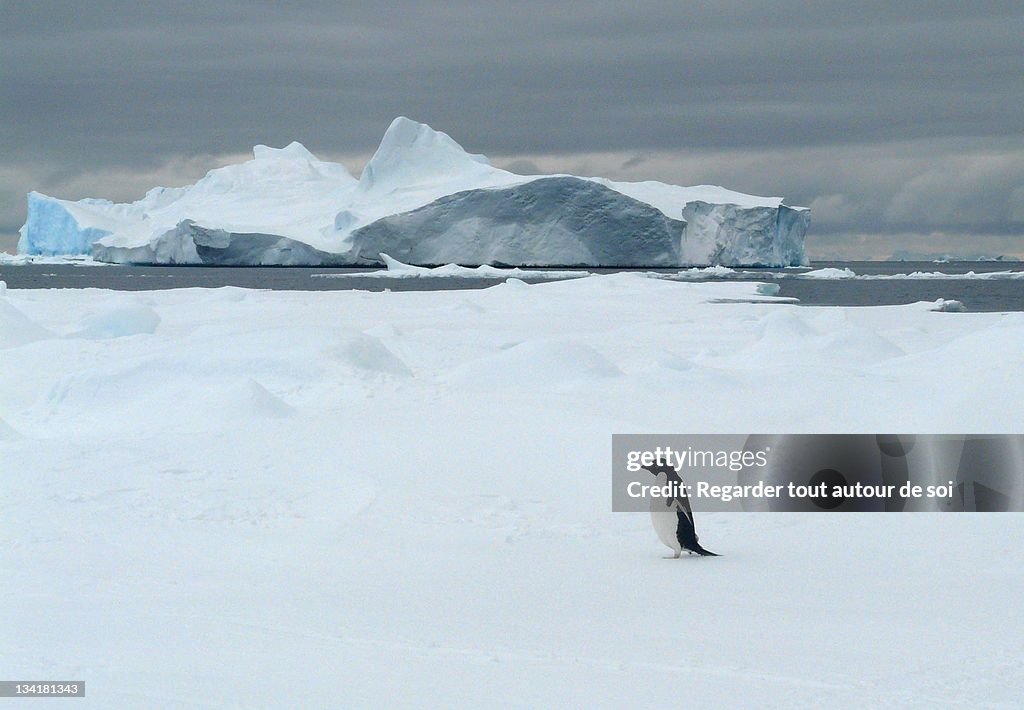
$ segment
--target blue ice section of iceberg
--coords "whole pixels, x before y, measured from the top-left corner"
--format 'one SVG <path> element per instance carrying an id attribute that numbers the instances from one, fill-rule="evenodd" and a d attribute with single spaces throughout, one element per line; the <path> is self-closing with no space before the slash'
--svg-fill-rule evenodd
<path id="1" fill-rule="evenodd" d="M 73 255 L 88 254 L 94 242 L 111 232 L 95 227 L 82 227 L 61 201 L 33 191 L 28 194 L 28 214 L 26 222 L 20 230 L 20 238 L 18 244 L 18 252 L 22 254 L 39 255 Z M 96 204 L 112 204 L 104 200 L 94 200 Z"/>

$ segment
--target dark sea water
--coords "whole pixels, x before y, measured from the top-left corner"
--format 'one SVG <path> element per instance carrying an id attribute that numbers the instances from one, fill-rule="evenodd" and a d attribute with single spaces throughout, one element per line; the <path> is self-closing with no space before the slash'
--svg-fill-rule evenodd
<path id="1" fill-rule="evenodd" d="M 0 279 L 13 289 L 30 288 L 99 288 L 119 290 L 151 290 L 175 288 L 232 286 L 278 290 L 329 290 L 410 291 L 484 288 L 495 284 L 502 279 L 478 278 L 368 278 L 357 275 L 372 270 L 363 268 L 280 267 L 146 266 L 102 266 L 28 264 L 24 265 L 0 265 Z M 1024 279 L 945 278 L 864 280 L 860 279 L 830 280 L 799 278 L 807 269 L 748 269 L 714 278 L 688 278 L 687 281 L 730 280 L 771 282 L 780 285 L 779 295 L 796 298 L 804 305 L 872 306 L 931 301 L 941 298 L 961 301 L 968 311 L 1024 311 Z M 814 262 L 812 268 L 847 268 L 859 275 L 886 275 L 922 272 L 956 275 L 1005 271 L 1024 271 L 1024 262 Z M 674 275 L 679 269 L 641 269 Z M 613 273 L 622 269 L 589 269 L 599 273 Z M 347 278 L 324 278 L 325 274 L 349 274 Z M 535 283 L 547 280 L 529 278 L 524 280 Z"/>

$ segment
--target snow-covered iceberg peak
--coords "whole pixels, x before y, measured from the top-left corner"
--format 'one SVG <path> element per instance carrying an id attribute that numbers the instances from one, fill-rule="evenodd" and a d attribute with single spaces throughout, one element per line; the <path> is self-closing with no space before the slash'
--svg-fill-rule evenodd
<path id="1" fill-rule="evenodd" d="M 350 183 L 354 185 L 356 181 L 341 164 L 319 160 L 299 142 L 293 142 L 282 149 L 257 144 L 253 149 L 254 159 L 238 164 L 230 165 L 212 170 L 193 187 L 194 192 L 218 194 L 239 190 L 255 192 L 262 192 L 279 186 L 290 192 L 300 193 L 325 178 L 337 183 Z"/>
<path id="2" fill-rule="evenodd" d="M 304 160 L 312 162 L 318 162 L 315 156 L 302 144 L 295 140 L 283 148 L 275 148 L 260 144 L 253 147 L 254 159 L 258 161 L 281 160 Z"/>
<path id="3" fill-rule="evenodd" d="M 399 116 L 390 125 L 385 133 L 377 150 L 362 172 L 359 183 L 360 190 L 386 192 L 402 187 L 451 178 L 468 173 L 489 172 L 493 169 L 485 156 L 470 154 L 447 134 L 433 129 L 427 125 Z"/>

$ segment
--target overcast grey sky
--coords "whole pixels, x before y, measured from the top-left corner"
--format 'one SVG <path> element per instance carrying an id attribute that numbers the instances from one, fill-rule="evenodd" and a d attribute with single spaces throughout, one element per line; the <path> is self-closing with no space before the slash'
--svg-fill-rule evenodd
<path id="1" fill-rule="evenodd" d="M 185 185 L 218 165 L 242 159 L 255 143 L 282 145 L 297 139 L 321 157 L 341 160 L 357 175 L 393 116 L 402 114 L 447 132 L 471 152 L 485 153 L 496 165 L 688 184 L 713 183 L 814 208 L 808 247 L 812 256 L 886 256 L 896 250 L 1024 255 L 1024 2 L 805 2 L 736 0 L 614 3 L 492 2 L 388 2 L 349 6 L 336 2 L 52 2 L 0 3 L 0 236 L 2 249 L 24 220 L 25 194 L 30 188 L 74 200 L 85 195 L 132 201 L 156 184 Z"/>

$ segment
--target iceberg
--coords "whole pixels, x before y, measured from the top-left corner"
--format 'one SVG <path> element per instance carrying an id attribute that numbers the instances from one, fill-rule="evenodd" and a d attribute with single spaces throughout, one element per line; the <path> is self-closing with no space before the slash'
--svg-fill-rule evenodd
<path id="1" fill-rule="evenodd" d="M 394 120 L 357 180 L 340 164 L 319 160 L 297 141 L 281 149 L 256 145 L 252 160 L 212 170 L 192 186 L 154 189 L 139 201 L 123 205 L 96 199 L 68 201 L 33 192 L 28 195 L 28 218 L 21 230 L 19 253 L 29 255 L 87 255 L 108 263 L 254 265 L 384 265 L 383 253 L 413 265 L 584 266 L 603 267 L 792 266 L 805 265 L 804 237 L 809 225 L 809 209 L 784 205 L 782 198 L 747 195 L 715 186 L 684 187 L 651 181 L 633 183 L 567 175 L 520 175 L 492 166 L 485 156 L 470 154 L 448 135 L 402 116 Z"/>

